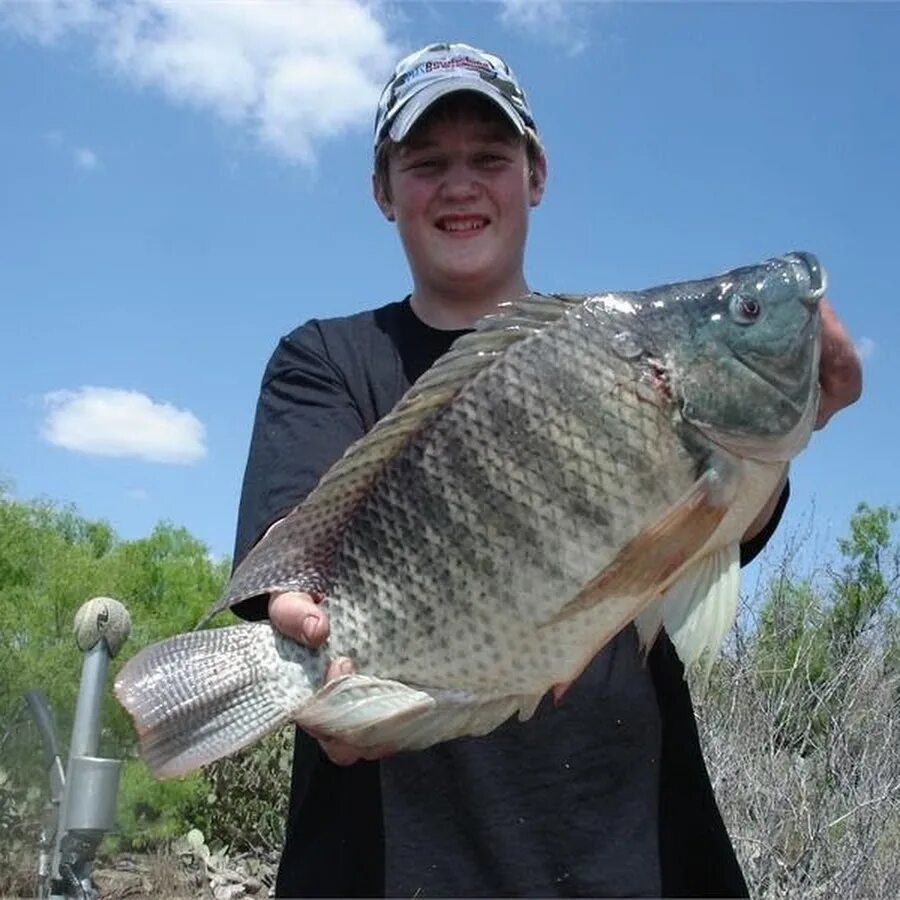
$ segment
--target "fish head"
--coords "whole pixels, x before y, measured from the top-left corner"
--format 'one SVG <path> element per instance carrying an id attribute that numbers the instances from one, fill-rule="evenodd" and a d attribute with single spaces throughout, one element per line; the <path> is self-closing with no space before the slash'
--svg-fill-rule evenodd
<path id="1" fill-rule="evenodd" d="M 814 427 L 819 400 L 818 371 L 820 337 L 819 301 L 825 292 L 827 276 L 814 255 L 798 251 L 691 285 L 690 302 L 678 304 L 684 317 L 683 328 L 675 331 L 685 337 L 670 344 L 666 356 L 671 389 L 680 402 L 682 417 L 703 432 L 708 439 L 739 456 L 768 461 L 788 461 L 806 445 Z"/>

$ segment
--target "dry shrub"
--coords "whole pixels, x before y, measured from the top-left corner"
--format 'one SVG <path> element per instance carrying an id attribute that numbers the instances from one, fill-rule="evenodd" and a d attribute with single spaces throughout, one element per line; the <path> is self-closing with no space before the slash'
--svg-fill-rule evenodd
<path id="1" fill-rule="evenodd" d="M 821 667 L 821 634 L 812 629 L 793 646 L 782 672 L 762 671 L 752 636 L 739 629 L 733 649 L 718 665 L 709 685 L 695 690 L 698 721 L 707 761 L 721 809 L 754 896 L 766 900 L 790 897 L 866 898 L 896 900 L 900 892 L 900 678 L 885 643 L 866 634 L 840 646 L 840 654 L 830 654 L 831 665 L 824 674 Z"/>
<path id="2" fill-rule="evenodd" d="M 215 813 L 207 836 L 210 844 L 220 845 L 236 852 L 254 852 L 263 857 L 270 857 L 281 852 L 288 804 L 294 731 L 293 727 L 284 727 L 238 754 L 215 763 L 205 771 L 211 783 Z"/>

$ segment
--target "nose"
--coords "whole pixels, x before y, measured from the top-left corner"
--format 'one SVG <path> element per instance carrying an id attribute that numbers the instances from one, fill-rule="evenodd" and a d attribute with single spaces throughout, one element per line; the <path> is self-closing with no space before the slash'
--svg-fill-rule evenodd
<path id="1" fill-rule="evenodd" d="M 442 192 L 446 198 L 454 200 L 464 200 L 476 197 L 480 190 L 480 185 L 476 174 L 471 167 L 464 162 L 460 161 L 455 163 L 448 167 L 442 185 Z"/>

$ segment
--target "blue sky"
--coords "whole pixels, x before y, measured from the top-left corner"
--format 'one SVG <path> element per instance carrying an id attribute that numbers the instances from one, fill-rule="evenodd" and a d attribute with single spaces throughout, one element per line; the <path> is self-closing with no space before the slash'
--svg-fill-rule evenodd
<path id="1" fill-rule="evenodd" d="M 8 0 L 0 5 L 0 303 L 3 309 L 0 474 L 21 498 L 40 496 L 74 502 L 85 515 L 108 520 L 124 538 L 143 536 L 162 518 L 186 526 L 219 555 L 231 551 L 239 490 L 260 376 L 278 337 L 306 319 L 346 313 L 401 298 L 410 286 L 398 240 L 369 197 L 370 127 L 378 91 L 398 55 L 433 40 L 462 40 L 502 53 L 523 81 L 548 150 L 550 174 L 546 198 L 532 220 L 526 273 L 534 289 L 576 292 L 639 288 L 712 273 L 792 249 L 813 250 L 829 270 L 832 300 L 864 356 L 865 397 L 816 436 L 793 468 L 794 497 L 781 537 L 812 519 L 822 549 L 841 533 L 856 502 L 900 503 L 895 348 L 900 340 L 898 280 L 900 187 L 900 5 L 853 3 L 684 4 L 520 2 L 497 3 L 127 2 Z"/>

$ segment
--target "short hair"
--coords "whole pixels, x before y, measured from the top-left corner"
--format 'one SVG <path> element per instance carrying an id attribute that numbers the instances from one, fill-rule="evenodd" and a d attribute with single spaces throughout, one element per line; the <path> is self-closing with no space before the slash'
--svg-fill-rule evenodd
<path id="1" fill-rule="evenodd" d="M 403 141 L 395 143 L 387 134 L 375 147 L 373 172 L 375 181 L 387 199 L 391 199 L 389 175 L 389 165 L 392 153 L 408 142 L 415 133 L 435 122 L 449 120 L 463 113 L 473 113 L 483 121 L 500 123 L 507 127 L 510 133 L 518 136 L 518 132 L 500 107 L 484 95 L 471 91 L 457 91 L 442 97 L 424 112 Z M 529 168 L 532 175 L 537 162 L 545 157 L 544 148 L 535 130 L 525 125 L 524 141 Z"/>

